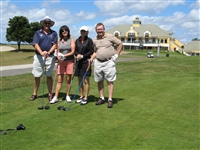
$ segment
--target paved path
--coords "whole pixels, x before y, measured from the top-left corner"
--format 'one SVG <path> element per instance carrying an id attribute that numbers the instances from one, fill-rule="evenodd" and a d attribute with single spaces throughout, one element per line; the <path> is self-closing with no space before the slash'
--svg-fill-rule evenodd
<path id="1" fill-rule="evenodd" d="M 7 76 L 11 76 L 18 75 L 22 74 L 31 73 L 32 69 L 32 64 L 26 64 L 24 65 L 7 66 L 4 66 L 0 67 L 1 73 L 0 77 Z"/>
<path id="2" fill-rule="evenodd" d="M 5 66 L 1 66 L 0 69 L 0 77 L 7 76 L 12 76 L 24 74 L 33 72 L 32 71 L 32 64 L 24 64 L 26 65 L 21 65 Z M 7 51 L 15 50 L 15 49 L 9 46 L 0 45 L 0 52 Z M 120 58 L 120 56 L 117 60 L 117 62 L 132 60 L 134 59 L 132 58 Z"/>
<path id="3" fill-rule="evenodd" d="M 9 46 L 1 45 L 0 46 L 0 52 L 7 51 L 11 51 L 16 49 L 14 48 Z"/>
<path id="4" fill-rule="evenodd" d="M 0 67 L 0 71 L 1 71 L 0 77 L 7 76 L 12 76 L 24 74 L 33 72 L 32 71 L 32 64 L 26 64 L 24 65 L 20 65 L 8 66 L 4 66 Z M 117 61 L 118 62 L 133 60 L 135 59 L 133 58 L 118 58 Z"/>

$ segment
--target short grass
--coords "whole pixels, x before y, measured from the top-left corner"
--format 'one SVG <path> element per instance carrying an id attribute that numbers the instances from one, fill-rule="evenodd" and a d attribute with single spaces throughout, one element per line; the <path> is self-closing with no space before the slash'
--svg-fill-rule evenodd
<path id="1" fill-rule="evenodd" d="M 43 81 L 38 92 L 40 97 L 34 101 L 29 101 L 28 99 L 32 93 L 33 85 L 33 76 L 29 74 L 1 78 L 1 129 L 14 128 L 20 123 L 25 124 L 26 130 L 13 132 L 6 135 L 1 135 L 1 150 L 8 149 L 12 150 L 21 149 L 27 149 L 31 150 L 40 149 L 48 150 L 63 149 L 114 149 L 161 150 L 159 149 L 174 150 L 195 150 L 199 149 L 199 91 L 199 57 L 188 57 L 174 53 L 170 53 L 170 57 L 164 57 L 164 52 L 160 58 L 146 58 L 145 53 L 147 52 L 134 51 L 120 57 L 123 58 L 133 58 L 126 61 L 117 63 L 117 80 L 115 81 L 114 100 L 114 108 L 108 109 L 106 104 L 99 106 L 95 106 L 95 102 L 98 97 L 97 85 L 94 81 L 93 76 L 91 78 L 91 87 L 89 101 L 87 105 L 83 106 L 73 103 L 70 111 L 58 111 L 57 107 L 65 103 L 61 102 L 51 105 L 50 110 L 38 110 L 37 108 L 41 106 Z M 73 83 L 71 92 L 72 96 L 76 93 L 77 87 L 77 79 L 75 77 Z M 63 84 L 59 99 L 65 96 L 65 89 Z M 105 83 L 105 96 L 107 99 L 107 88 Z M 47 89 L 45 84 L 45 94 Z M 47 97 L 44 101 L 47 102 Z"/>
<path id="2" fill-rule="evenodd" d="M 0 52 L 0 66 L 5 66 L 16 65 L 27 64 L 31 64 L 33 61 L 33 57 L 35 53 L 35 50 L 32 45 L 21 45 L 21 49 L 19 52 L 17 49 L 17 45 L 9 45 L 12 47 L 16 49 L 17 50 L 11 51 Z"/>

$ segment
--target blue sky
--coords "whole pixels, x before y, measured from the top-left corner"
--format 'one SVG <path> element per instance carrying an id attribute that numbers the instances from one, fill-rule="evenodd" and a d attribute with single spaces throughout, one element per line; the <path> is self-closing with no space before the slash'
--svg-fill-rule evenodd
<path id="1" fill-rule="evenodd" d="M 54 20 L 56 24 L 51 28 L 58 32 L 61 25 L 65 25 L 69 26 L 72 35 L 76 38 L 79 36 L 79 28 L 83 25 L 88 26 L 89 30 L 89 37 L 94 38 L 96 34 L 94 28 L 96 23 L 100 22 L 104 23 L 107 30 L 112 28 L 117 25 L 122 24 L 130 24 L 131 26 L 133 20 L 137 17 L 142 21 L 142 24 L 154 24 L 160 27 L 165 30 L 174 32 L 173 36 L 178 39 L 185 44 L 189 42 L 195 38 L 200 38 L 200 0 L 132 0 L 65 0 L 0 0 L 1 25 L 0 29 L 1 43 L 7 43 L 6 38 L 6 30 L 9 19 L 15 16 L 24 16 L 31 22 L 38 22 L 46 16 L 48 16 Z"/>

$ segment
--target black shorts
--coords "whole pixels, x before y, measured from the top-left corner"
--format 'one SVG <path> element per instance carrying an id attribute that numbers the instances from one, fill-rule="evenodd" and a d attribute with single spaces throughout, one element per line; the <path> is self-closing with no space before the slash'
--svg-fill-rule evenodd
<path id="1" fill-rule="evenodd" d="M 88 63 L 76 63 L 75 66 L 75 74 L 74 75 L 76 76 L 83 77 L 87 69 L 88 65 Z M 91 68 L 91 66 L 86 75 L 87 76 L 91 76 L 91 70 L 92 72 Z"/>

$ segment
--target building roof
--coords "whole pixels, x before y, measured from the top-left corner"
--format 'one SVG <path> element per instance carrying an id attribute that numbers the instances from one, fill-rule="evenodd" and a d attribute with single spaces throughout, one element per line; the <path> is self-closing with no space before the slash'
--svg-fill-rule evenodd
<path id="1" fill-rule="evenodd" d="M 191 42 L 185 45 L 184 46 L 184 51 L 187 52 L 192 52 L 196 53 L 196 52 L 200 53 L 200 41 L 191 41 Z"/>
<path id="2" fill-rule="evenodd" d="M 115 27 L 111 29 L 106 31 L 108 33 L 112 34 L 116 31 L 119 31 L 121 36 L 125 36 L 127 31 L 130 30 L 131 25 L 129 24 L 125 24 L 127 25 L 121 25 L 115 26 Z"/>
<path id="3" fill-rule="evenodd" d="M 120 36 L 126 36 L 126 32 L 130 30 L 132 26 L 134 31 L 135 29 L 135 31 L 140 34 L 137 35 L 141 36 L 144 36 L 144 34 L 147 30 L 148 31 L 151 33 L 151 36 L 156 37 L 169 37 L 171 33 L 172 34 L 174 33 L 167 31 L 166 31 L 162 29 L 156 25 L 150 24 L 143 24 L 138 27 L 133 27 L 133 26 L 129 24 L 124 24 L 126 25 L 119 25 L 111 29 L 106 31 L 107 33 L 111 33 L 112 35 L 115 31 L 119 31 L 120 32 Z"/>

